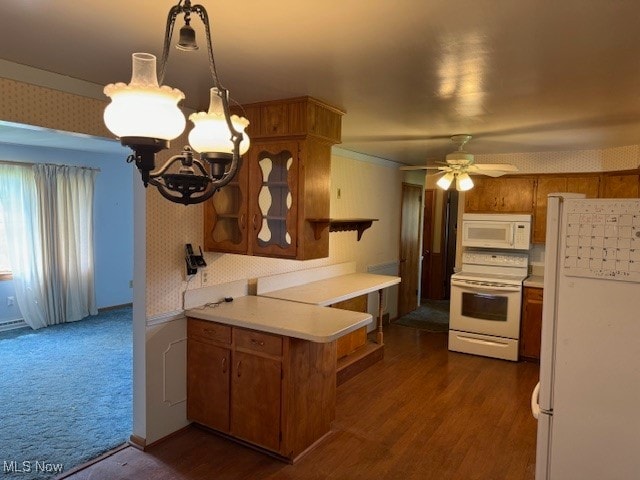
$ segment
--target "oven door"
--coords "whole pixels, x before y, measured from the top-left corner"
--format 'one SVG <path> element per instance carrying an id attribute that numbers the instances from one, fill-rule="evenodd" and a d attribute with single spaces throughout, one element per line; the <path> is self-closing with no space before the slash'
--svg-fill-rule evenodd
<path id="1" fill-rule="evenodd" d="M 465 332 L 469 332 L 514 339 L 519 339 L 521 299 L 521 286 L 500 284 L 495 282 L 486 282 L 452 279 L 451 283 L 450 318 L 450 329 Z"/>

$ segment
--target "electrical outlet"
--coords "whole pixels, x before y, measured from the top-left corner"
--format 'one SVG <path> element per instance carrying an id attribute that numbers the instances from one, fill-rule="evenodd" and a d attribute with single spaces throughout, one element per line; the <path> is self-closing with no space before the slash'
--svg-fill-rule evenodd
<path id="1" fill-rule="evenodd" d="M 201 277 L 202 286 L 203 285 L 207 285 L 208 283 L 208 273 L 206 270 L 202 270 Z"/>
<path id="2" fill-rule="evenodd" d="M 12 296 L 8 296 L 7 299 L 7 306 L 13 306 L 15 301 L 15 298 Z"/>

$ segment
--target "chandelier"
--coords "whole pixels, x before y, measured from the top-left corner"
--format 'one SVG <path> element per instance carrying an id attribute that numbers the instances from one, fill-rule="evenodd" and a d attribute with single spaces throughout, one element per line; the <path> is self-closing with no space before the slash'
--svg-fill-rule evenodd
<path id="1" fill-rule="evenodd" d="M 104 110 L 105 125 L 125 145 L 133 150 L 127 161 L 136 165 L 140 172 L 144 186 L 151 184 L 168 200 L 186 205 L 203 202 L 232 180 L 238 170 L 240 158 L 249 148 L 249 139 L 244 130 L 249 124 L 247 119 L 230 114 L 229 93 L 220 83 L 215 67 L 208 16 L 204 6 L 192 5 L 190 0 L 181 0 L 168 12 L 163 51 L 159 67 L 159 76 L 156 67 L 156 57 L 148 53 L 133 53 L 132 58 L 132 77 L 129 84 L 119 83 L 106 85 L 104 92 L 112 101 Z M 173 156 L 155 172 L 155 154 L 170 147 L 170 142 L 184 131 L 186 120 L 177 104 L 185 97 L 182 91 L 162 84 L 164 78 L 176 16 L 184 14 L 184 25 L 180 30 L 177 48 L 184 51 L 198 50 L 194 31 L 190 24 L 191 14 L 197 14 L 204 25 L 207 42 L 209 65 L 213 86 L 210 90 L 210 104 L 207 112 L 194 113 L 188 117 L 195 127 L 188 135 L 190 146 L 185 146 L 181 154 Z"/>

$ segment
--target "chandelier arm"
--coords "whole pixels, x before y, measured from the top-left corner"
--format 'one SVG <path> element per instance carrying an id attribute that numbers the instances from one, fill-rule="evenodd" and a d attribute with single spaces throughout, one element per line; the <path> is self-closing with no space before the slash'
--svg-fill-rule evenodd
<path id="1" fill-rule="evenodd" d="M 234 149 L 233 157 L 229 169 L 226 173 L 221 179 L 212 181 L 211 184 L 214 188 L 214 192 L 221 188 L 225 186 L 232 181 L 236 174 L 238 170 L 240 162 L 239 161 L 238 149 L 237 145 Z"/>
<path id="2" fill-rule="evenodd" d="M 178 161 L 182 162 L 182 160 L 187 156 L 183 154 L 178 154 L 180 155 L 175 155 L 169 158 L 163 165 L 160 169 L 153 172 L 150 172 L 149 177 L 154 178 L 160 177 L 169 170 L 169 169 L 174 163 Z"/>
<path id="3" fill-rule="evenodd" d="M 178 4 L 172 7 L 169 12 L 167 18 L 162 56 L 160 62 L 158 80 L 159 86 L 163 83 L 166 70 L 166 67 L 170 49 L 170 45 L 173 33 L 173 29 L 176 18 L 183 10 L 182 4 L 182 0 L 180 0 Z"/>
<path id="4" fill-rule="evenodd" d="M 152 179 L 148 182 L 156 187 L 160 194 L 166 199 L 172 202 L 187 205 L 202 203 L 212 197 L 216 192 L 218 188 L 212 185 L 207 188 L 207 190 L 200 195 L 196 196 L 192 196 L 191 194 L 185 194 L 175 195 L 171 194 L 169 189 L 163 184 L 157 180 Z"/>
<path id="5" fill-rule="evenodd" d="M 204 25 L 207 43 L 207 47 L 209 62 L 210 73 L 214 82 L 214 86 L 220 91 L 220 96 L 222 100 L 225 119 L 228 127 L 232 135 L 231 139 L 234 144 L 234 151 L 239 148 L 239 144 L 242 139 L 242 133 L 235 129 L 231 121 L 231 116 L 229 104 L 229 91 L 221 85 L 217 72 L 213 52 L 213 47 L 211 38 L 210 25 L 207 12 L 204 6 L 198 4 L 191 7 L 191 10 L 199 15 Z M 235 138 L 240 137 L 240 140 L 236 143 Z"/>
<path id="6" fill-rule="evenodd" d="M 190 11 L 198 14 L 204 26 L 206 35 L 209 66 L 210 71 L 214 82 L 214 86 L 222 90 L 226 90 L 222 86 L 219 80 L 213 54 L 213 49 L 210 30 L 210 26 L 207 12 L 204 6 L 198 4 L 190 7 Z"/>

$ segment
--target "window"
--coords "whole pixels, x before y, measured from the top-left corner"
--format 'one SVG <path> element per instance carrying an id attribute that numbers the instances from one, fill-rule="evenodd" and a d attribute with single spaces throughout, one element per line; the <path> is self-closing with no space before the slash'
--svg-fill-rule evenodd
<path id="1" fill-rule="evenodd" d="M 0 209 L 0 280 L 8 278 L 11 278 L 11 268 L 9 262 L 9 250 L 7 242 L 7 238 L 5 232 L 6 225 L 5 225 L 1 206 Z"/>

